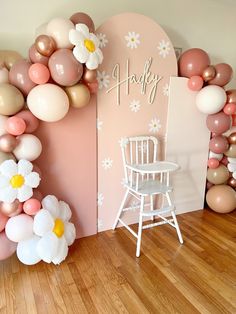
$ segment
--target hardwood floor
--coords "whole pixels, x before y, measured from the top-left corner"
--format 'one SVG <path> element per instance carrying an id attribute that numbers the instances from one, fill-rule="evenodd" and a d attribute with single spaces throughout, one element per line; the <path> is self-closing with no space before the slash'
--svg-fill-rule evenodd
<path id="1" fill-rule="evenodd" d="M 135 257 L 135 240 L 129 232 L 122 228 L 115 231 L 103 232 L 97 235 L 78 240 L 71 248 L 69 256 L 66 261 L 59 266 L 49 265 L 42 262 L 34 266 L 28 267 L 18 262 L 15 256 L 0 263 L 0 313 L 51 313 L 173 313 L 189 314 L 200 313 L 236 313 L 236 211 L 230 214 L 220 215 L 207 210 L 177 216 L 184 238 L 184 245 L 180 245 L 174 229 L 167 225 L 143 231 L 142 248 L 140 259 Z"/>

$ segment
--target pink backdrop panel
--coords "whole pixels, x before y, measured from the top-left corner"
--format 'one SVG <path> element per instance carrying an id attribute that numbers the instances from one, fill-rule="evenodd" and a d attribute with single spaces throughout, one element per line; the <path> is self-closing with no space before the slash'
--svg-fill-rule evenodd
<path id="1" fill-rule="evenodd" d="M 98 115 L 97 119 L 98 139 L 98 231 L 106 230 L 111 228 L 120 204 L 124 191 L 122 184 L 124 178 L 121 156 L 120 145 L 123 137 L 137 135 L 153 135 L 162 140 L 166 137 L 166 124 L 168 108 L 169 77 L 177 74 L 177 64 L 174 49 L 168 37 L 159 25 L 149 18 L 142 15 L 131 13 L 125 13 L 113 17 L 106 21 L 96 32 L 100 40 L 100 46 L 104 54 L 104 61 L 98 71 L 99 91 L 97 101 Z M 137 217 L 131 214 L 127 219 L 131 222 L 135 222 Z M 132 200 L 130 206 L 138 205 Z"/>
<path id="2" fill-rule="evenodd" d="M 78 237 L 88 236 L 97 232 L 97 221 L 96 198 L 97 192 L 96 177 L 96 98 L 94 96 L 86 107 L 79 109 L 70 108 L 69 112 L 65 118 L 60 121 L 53 123 L 41 122 L 39 129 L 36 134 L 41 140 L 43 147 L 43 151 L 41 155 L 35 162 L 41 169 L 43 174 L 39 189 L 40 189 L 45 197 L 48 194 L 53 194 L 59 199 L 63 200 L 69 204 L 73 213 L 73 222 L 75 223 Z"/>

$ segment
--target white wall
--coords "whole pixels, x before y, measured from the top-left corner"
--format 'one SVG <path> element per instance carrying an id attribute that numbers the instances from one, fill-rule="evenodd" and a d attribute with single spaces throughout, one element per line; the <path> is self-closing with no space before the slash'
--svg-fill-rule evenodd
<path id="1" fill-rule="evenodd" d="M 236 20 L 236 0 L 118 0 L 114 1 L 102 0 L 18 0 L 0 0 L 0 49 L 14 49 L 26 56 L 28 47 L 32 44 L 36 27 L 56 16 L 69 17 L 74 13 L 80 11 L 88 13 L 93 19 L 97 27 L 109 17 L 116 14 L 127 11 L 140 13 L 149 16 L 162 26 L 169 36 L 175 46 L 181 47 L 185 50 L 194 47 L 200 47 L 208 52 L 213 63 L 226 62 L 236 69 L 236 42 L 235 38 Z M 234 79 L 229 86 L 231 87 L 236 86 L 236 80 Z"/>

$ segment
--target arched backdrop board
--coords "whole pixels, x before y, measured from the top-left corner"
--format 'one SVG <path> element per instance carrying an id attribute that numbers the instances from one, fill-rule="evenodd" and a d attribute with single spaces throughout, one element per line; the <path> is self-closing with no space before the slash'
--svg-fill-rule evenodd
<path id="1" fill-rule="evenodd" d="M 177 65 L 175 53 L 169 38 L 160 26 L 146 16 L 132 13 L 124 13 L 110 18 L 95 31 L 100 38 L 104 57 L 104 61 L 98 70 L 98 78 L 100 87 L 97 99 L 98 168 L 98 231 L 110 229 L 113 223 L 124 192 L 122 184 L 124 176 L 123 172 L 120 147 L 120 142 L 125 136 L 142 135 L 153 135 L 159 138 L 163 146 L 166 133 L 166 125 L 168 106 L 168 89 L 170 76 L 177 76 Z M 132 212 L 126 218 L 129 223 L 137 221 L 136 214 Z M 144 83 L 133 83 L 139 81 Z"/>

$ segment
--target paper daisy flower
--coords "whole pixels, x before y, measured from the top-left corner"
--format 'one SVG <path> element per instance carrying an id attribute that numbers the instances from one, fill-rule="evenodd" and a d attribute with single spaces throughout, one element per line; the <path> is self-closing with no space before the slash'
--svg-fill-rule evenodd
<path id="1" fill-rule="evenodd" d="M 153 133 L 157 133 L 161 127 L 161 124 L 159 119 L 155 118 L 153 118 L 149 124 L 149 132 Z"/>
<path id="2" fill-rule="evenodd" d="M 139 41 L 140 35 L 140 34 L 133 32 L 128 32 L 128 35 L 125 36 L 125 40 L 127 41 L 127 47 L 132 48 L 130 49 L 138 48 L 139 43 L 140 45 L 140 39 Z"/>
<path id="3" fill-rule="evenodd" d="M 108 39 L 106 38 L 106 34 L 100 33 L 95 35 L 97 36 L 99 43 L 99 47 L 102 48 L 106 47 L 107 43 L 108 43 Z"/>
<path id="4" fill-rule="evenodd" d="M 98 65 L 102 63 L 103 59 L 103 55 L 102 52 L 99 47 L 99 41 L 95 34 L 89 32 L 87 25 L 83 24 L 77 24 L 75 29 L 71 29 L 69 33 L 69 39 L 71 43 L 76 46 L 73 49 L 73 53 L 76 59 L 81 63 L 85 63 L 87 68 L 91 70 L 97 69 Z"/>
<path id="5" fill-rule="evenodd" d="M 39 174 L 36 172 L 32 172 L 33 166 L 31 162 L 21 159 L 23 160 L 19 160 L 18 164 L 12 160 L 7 160 L 3 162 L 0 166 L 0 201 L 8 203 L 12 203 L 17 199 L 21 202 L 25 201 L 32 197 L 33 193 L 32 189 L 38 187 L 40 180 Z"/>
<path id="6" fill-rule="evenodd" d="M 72 214 L 70 208 L 66 202 L 62 201 L 58 201 L 56 197 L 52 195 L 47 195 L 42 201 L 42 209 L 35 215 L 34 219 L 33 230 L 35 234 L 41 237 L 37 244 L 37 253 L 42 260 L 48 263 L 60 264 L 66 257 L 68 253 L 68 247 L 74 242 L 76 235 L 75 227 L 73 223 L 69 222 Z"/>
<path id="7" fill-rule="evenodd" d="M 101 131 L 100 130 L 102 129 L 103 121 L 101 121 L 98 117 L 97 119 L 97 130 Z"/>
<path id="8" fill-rule="evenodd" d="M 109 77 L 110 79 L 109 75 L 107 75 L 105 71 L 99 72 L 101 71 L 97 71 L 97 78 L 99 86 L 100 91 L 102 88 L 106 88 L 108 87 L 110 82 Z"/>
<path id="9" fill-rule="evenodd" d="M 140 101 L 138 100 L 132 100 L 130 103 L 129 108 L 130 106 L 131 111 L 135 112 L 135 113 L 139 111 L 141 106 Z"/>
<path id="10" fill-rule="evenodd" d="M 105 158 L 102 162 L 102 167 L 106 170 L 110 169 L 111 168 L 113 164 L 113 160 L 112 160 L 108 157 L 109 158 Z"/>
<path id="11" fill-rule="evenodd" d="M 166 57 L 170 52 L 170 42 L 162 40 L 163 41 L 159 42 L 158 51 L 159 49 L 159 55 L 164 58 L 166 58 Z"/>
<path id="12" fill-rule="evenodd" d="M 102 206 L 104 198 L 103 194 L 102 193 L 98 193 L 97 198 L 97 204 L 98 206 Z"/>
<path id="13" fill-rule="evenodd" d="M 167 82 L 163 87 L 163 95 L 165 96 L 169 96 L 169 86 Z"/>

